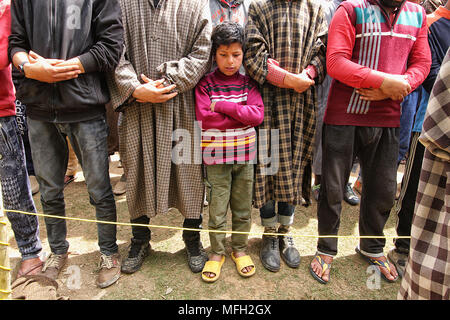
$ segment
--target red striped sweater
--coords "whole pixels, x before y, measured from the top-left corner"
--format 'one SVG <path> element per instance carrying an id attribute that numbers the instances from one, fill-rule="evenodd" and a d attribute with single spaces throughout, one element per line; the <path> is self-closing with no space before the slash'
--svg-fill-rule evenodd
<path id="1" fill-rule="evenodd" d="M 330 89 L 329 98 L 324 120 L 326 124 L 384 127 L 400 127 L 400 101 L 389 100 L 366 102 L 361 100 L 354 88 L 380 88 L 383 79 L 373 74 L 372 69 L 392 74 L 406 74 L 413 90 L 421 84 L 428 74 L 431 62 L 431 56 L 427 38 L 426 14 L 422 6 L 406 1 L 394 17 L 389 17 L 379 4 L 379 0 L 348 0 L 343 2 L 337 10 L 332 20 L 329 30 L 327 50 L 327 70 L 330 76 L 334 79 Z"/>
<path id="2" fill-rule="evenodd" d="M 237 73 L 232 76 L 226 76 L 217 69 L 215 71 L 206 75 L 198 84 L 195 89 L 196 103 L 196 114 L 202 133 L 202 147 L 203 163 L 207 165 L 229 163 L 236 163 L 254 160 L 257 148 L 255 127 L 263 121 L 264 113 L 264 108 L 262 99 L 255 82 L 248 77 Z M 213 113 L 210 108 L 212 102 L 216 102 Z"/>

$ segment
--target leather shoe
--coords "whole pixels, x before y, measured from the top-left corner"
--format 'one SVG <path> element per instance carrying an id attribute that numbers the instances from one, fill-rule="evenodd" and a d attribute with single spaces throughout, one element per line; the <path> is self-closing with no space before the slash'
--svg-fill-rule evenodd
<path id="1" fill-rule="evenodd" d="M 275 272 L 280 271 L 280 260 L 279 241 L 277 237 L 269 236 L 263 236 L 262 240 L 263 240 L 262 246 L 260 252 L 260 259 L 264 267 L 270 271 Z"/>
<path id="2" fill-rule="evenodd" d="M 279 245 L 282 259 L 289 267 L 294 268 L 298 268 L 300 264 L 300 255 L 298 251 L 295 247 L 294 245 L 293 238 L 290 236 L 285 235 L 287 236 L 279 236 Z"/>

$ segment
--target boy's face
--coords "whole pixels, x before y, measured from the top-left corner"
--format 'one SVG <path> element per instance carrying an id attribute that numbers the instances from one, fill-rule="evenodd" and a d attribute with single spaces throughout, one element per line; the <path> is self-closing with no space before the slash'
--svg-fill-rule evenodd
<path id="1" fill-rule="evenodd" d="M 215 55 L 215 59 L 218 67 L 221 72 L 226 75 L 230 76 L 238 72 L 242 64 L 243 58 L 243 54 L 242 45 L 237 42 L 229 45 L 220 45 L 217 50 Z"/>

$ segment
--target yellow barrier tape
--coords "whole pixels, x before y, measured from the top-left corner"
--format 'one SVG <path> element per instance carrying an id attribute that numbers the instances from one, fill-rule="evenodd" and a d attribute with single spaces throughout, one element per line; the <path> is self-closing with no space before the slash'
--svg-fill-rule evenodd
<path id="1" fill-rule="evenodd" d="M 8 272 L 12 270 L 11 268 L 3 267 L 5 266 L 0 266 L 0 270 L 7 271 L 8 271 Z"/>
<path id="2" fill-rule="evenodd" d="M 75 221 L 97 223 L 118 225 L 119 226 L 133 226 L 155 228 L 165 229 L 206 232 L 210 233 L 245 234 L 255 236 L 269 235 L 274 236 L 284 235 L 286 234 L 274 233 L 266 233 L 258 232 L 260 233 L 249 232 L 229 231 L 201 229 L 166 226 L 146 224 L 140 224 L 120 222 L 101 221 L 93 219 L 76 218 L 72 217 L 58 216 L 39 213 L 32 213 L 15 210 L 4 210 L 8 212 L 20 213 L 30 215 L 34 215 L 39 217 L 43 217 L 61 219 Z M 385 236 L 358 236 L 350 235 L 352 236 L 326 235 L 310 235 L 288 234 L 293 237 L 304 238 L 329 238 L 352 239 L 390 239 L 394 238 L 399 239 L 410 239 L 410 236 Z"/>
<path id="3" fill-rule="evenodd" d="M 1 242 L 0 241 L 0 245 L 7 246 L 9 246 L 9 243 Z"/>

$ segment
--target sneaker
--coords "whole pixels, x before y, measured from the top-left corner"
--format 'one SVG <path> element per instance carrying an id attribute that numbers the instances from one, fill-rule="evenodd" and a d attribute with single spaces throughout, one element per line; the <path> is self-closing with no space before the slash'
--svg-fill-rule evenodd
<path id="1" fill-rule="evenodd" d="M 149 242 L 145 241 L 141 241 L 133 239 L 131 239 L 131 243 L 129 247 L 129 252 L 127 257 L 122 263 L 121 271 L 127 274 L 131 274 L 139 270 L 143 264 L 145 257 L 149 256 L 150 250 L 150 246 Z"/>
<path id="2" fill-rule="evenodd" d="M 101 254 L 99 266 L 99 274 L 96 281 L 97 286 L 101 288 L 105 288 L 115 283 L 119 279 L 121 271 L 120 254 L 116 253 L 112 255 Z"/>
<path id="3" fill-rule="evenodd" d="M 358 178 L 355 182 L 353 186 L 353 189 L 358 193 L 361 195 L 362 195 L 362 181 Z"/>
<path id="4" fill-rule="evenodd" d="M 351 205 L 353 205 L 354 206 L 359 204 L 360 203 L 360 199 L 359 198 L 355 193 L 349 182 L 346 186 L 344 194 L 344 200 Z"/>
<path id="5" fill-rule="evenodd" d="M 59 274 L 65 265 L 67 261 L 68 257 L 67 253 L 61 255 L 57 254 L 51 253 L 45 262 L 43 267 L 42 270 L 42 275 L 43 275 L 54 280 L 56 280 Z"/>
<path id="6" fill-rule="evenodd" d="M 402 253 L 397 252 L 395 248 L 389 251 L 387 255 L 387 258 L 395 265 L 397 272 L 401 278 L 403 276 L 405 272 L 406 265 L 408 258 L 408 254 Z"/>
<path id="7" fill-rule="evenodd" d="M 39 185 L 35 176 L 34 175 L 30 175 L 29 178 L 31 189 L 32 195 L 33 195 L 39 192 Z"/>
<path id="8" fill-rule="evenodd" d="M 185 243 L 188 260 L 188 264 L 190 268 L 193 273 L 197 273 L 203 270 L 205 264 L 208 260 L 208 256 L 202 245 L 201 241 L 199 240 L 191 240 L 189 241 L 184 241 Z"/>

